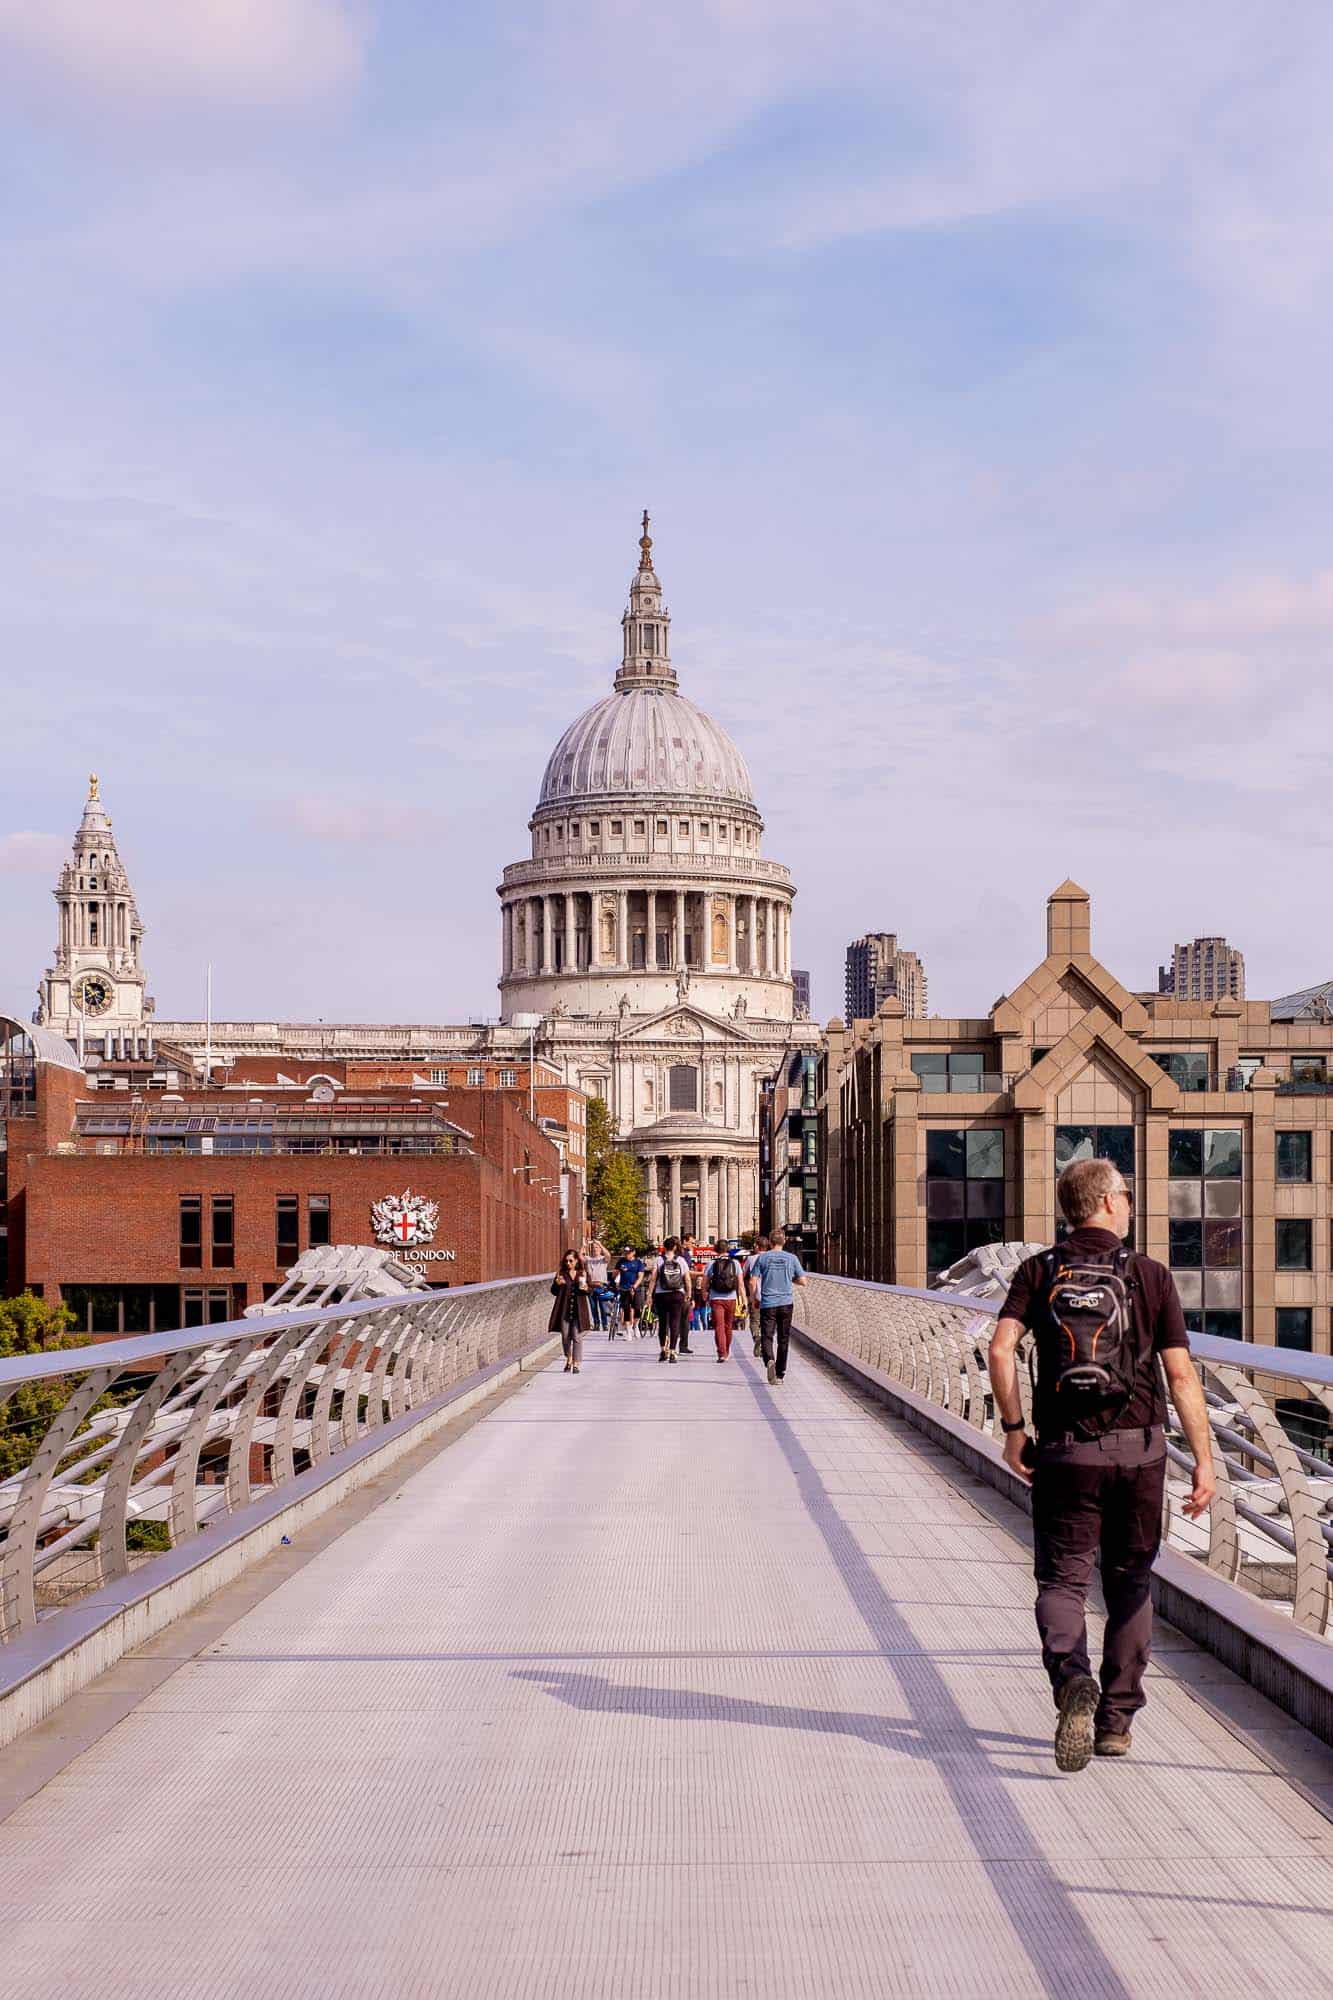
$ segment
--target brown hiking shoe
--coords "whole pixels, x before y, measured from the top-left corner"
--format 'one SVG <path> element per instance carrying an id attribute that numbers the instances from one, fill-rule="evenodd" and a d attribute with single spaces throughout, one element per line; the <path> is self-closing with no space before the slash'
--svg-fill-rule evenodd
<path id="1" fill-rule="evenodd" d="M 1094 1755 L 1101 1757 L 1123 1757 L 1130 1753 L 1132 1742 L 1131 1731 L 1118 1732 L 1101 1730 L 1096 1733 L 1094 1744 Z"/>
<path id="2" fill-rule="evenodd" d="M 1094 1714 L 1100 1699 L 1101 1689 L 1092 1675 L 1078 1674 L 1066 1681 L 1058 1694 L 1059 1716 L 1054 1742 L 1057 1767 L 1062 1771 L 1072 1773 L 1084 1769 L 1092 1757 L 1094 1749 Z"/>

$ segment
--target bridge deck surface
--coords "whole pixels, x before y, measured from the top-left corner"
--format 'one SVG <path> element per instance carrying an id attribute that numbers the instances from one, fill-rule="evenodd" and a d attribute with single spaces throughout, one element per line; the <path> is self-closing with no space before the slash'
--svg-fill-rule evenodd
<path id="1" fill-rule="evenodd" d="M 1211 1709 L 1224 1700 L 1253 1728 L 1275 1717 L 1222 1668 L 1165 1633 L 1132 1760 L 1061 1778 L 1050 1757 L 1052 1710 L 1035 1651 L 1027 1548 L 1019 1516 L 801 1356 L 775 1393 L 746 1353 L 723 1370 L 707 1353 L 661 1368 L 651 1344 L 592 1341 L 579 1378 L 548 1370 L 311 1559 L 8 1817 L 0 1831 L 0 1987 L 33 2000 L 170 1996 L 630 1996 L 1131 1995 L 1328 1993 L 1333 1963 L 1333 1827 L 1312 1799 Z M 1320 1746 L 1286 1728 L 1287 1763 L 1315 1788 L 1331 1780 Z"/>

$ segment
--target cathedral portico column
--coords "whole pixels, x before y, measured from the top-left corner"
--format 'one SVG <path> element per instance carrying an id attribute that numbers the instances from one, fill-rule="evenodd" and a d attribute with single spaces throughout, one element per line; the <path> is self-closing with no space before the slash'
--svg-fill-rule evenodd
<path id="1" fill-rule="evenodd" d="M 566 972 L 575 971 L 577 964 L 577 921 L 576 894 L 571 890 L 567 890 L 564 895 L 564 968 Z"/>
<path id="2" fill-rule="evenodd" d="M 682 889 L 677 889 L 675 897 L 676 908 L 675 931 L 675 965 L 678 970 L 686 965 L 686 892 Z"/>
<path id="3" fill-rule="evenodd" d="M 728 970 L 734 973 L 738 970 L 737 946 L 738 930 L 738 897 L 733 893 L 728 896 Z"/>
<path id="4" fill-rule="evenodd" d="M 649 889 L 646 893 L 646 916 L 645 967 L 650 970 L 657 968 L 657 893 L 655 889 Z"/>
<path id="5" fill-rule="evenodd" d="M 529 896 L 525 899 L 526 917 L 525 935 L 526 951 L 526 969 L 530 976 L 535 976 L 540 970 L 539 898 Z"/>
<path id="6" fill-rule="evenodd" d="M 679 1236 L 681 1228 L 681 1186 L 682 1164 L 680 1155 L 671 1155 L 669 1162 L 669 1205 L 667 1223 L 665 1234 Z"/>
<path id="7" fill-rule="evenodd" d="M 540 899 L 542 915 L 542 952 L 540 969 L 547 974 L 553 970 L 553 916 L 552 899 L 549 894 L 544 894 Z"/>
<path id="8" fill-rule="evenodd" d="M 701 1155 L 698 1162 L 699 1201 L 698 1206 L 698 1234 L 700 1242 L 709 1243 L 712 1235 L 712 1200 L 711 1177 L 713 1162 L 711 1156 Z"/>
<path id="9" fill-rule="evenodd" d="M 739 1170 L 736 1160 L 728 1160 L 726 1164 L 727 1198 L 727 1232 L 729 1240 L 735 1238 L 739 1233 L 738 1202 L 738 1186 Z"/>
<path id="10" fill-rule="evenodd" d="M 784 962 L 783 971 L 788 978 L 791 974 L 791 907 L 785 903 L 782 907 L 783 924 L 782 928 L 783 940 Z"/>
<path id="11" fill-rule="evenodd" d="M 618 928 L 617 935 L 616 964 L 619 969 L 628 969 L 630 954 L 628 902 L 628 891 L 622 888 L 618 891 L 617 904 L 617 918 Z"/>

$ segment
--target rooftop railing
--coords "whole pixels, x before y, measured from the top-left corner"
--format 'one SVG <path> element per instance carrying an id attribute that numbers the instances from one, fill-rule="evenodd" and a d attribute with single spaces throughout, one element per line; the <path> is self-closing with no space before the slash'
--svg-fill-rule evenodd
<path id="1" fill-rule="evenodd" d="M 181 1548 L 272 1490 L 293 1484 L 303 1473 L 337 1466 L 389 1425 L 426 1415 L 463 1379 L 541 1341 L 550 1307 L 548 1278 L 534 1277 L 254 1317 L 206 1328 L 64 1348 L 0 1361 L 0 1581 L 0 1641 L 13 1641 L 46 1615 L 152 1561 L 155 1552 Z"/>
<path id="2" fill-rule="evenodd" d="M 1285 1606 L 1300 1629 L 1333 1637 L 1333 1466 L 1324 1454 L 1333 1416 L 1333 1359 L 1191 1334 L 1191 1349 L 1201 1374 L 1212 1427 L 1218 1490 L 1205 1522 L 1189 1522 L 1180 1510 L 1192 1464 L 1174 1410 L 1169 1411 L 1167 1451 L 1177 1477 L 1168 1481 L 1168 1537 L 1172 1545 L 1228 1581 Z M 997 1440 L 1001 1435 L 986 1368 L 986 1352 L 1000 1302 L 813 1274 L 798 1294 L 798 1322 L 823 1343 L 891 1378 Z M 1026 1417 L 1031 1418 L 1031 1388 L 1025 1353 L 1020 1349 L 1019 1383 Z"/>

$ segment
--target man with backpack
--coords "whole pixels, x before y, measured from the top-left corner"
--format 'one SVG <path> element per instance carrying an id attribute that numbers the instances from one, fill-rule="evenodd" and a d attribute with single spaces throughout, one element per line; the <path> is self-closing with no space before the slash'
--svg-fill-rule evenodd
<path id="1" fill-rule="evenodd" d="M 667 1238 L 654 1272 L 653 1305 L 658 1330 L 660 1350 L 659 1362 L 675 1364 L 687 1318 L 692 1290 L 692 1279 L 688 1261 L 680 1252 L 680 1242 L 675 1236 Z"/>
<path id="2" fill-rule="evenodd" d="M 737 1308 L 741 1276 L 740 1266 L 735 1254 L 719 1244 L 705 1271 L 704 1282 L 709 1302 L 718 1363 L 724 1363 L 729 1357 Z"/>
<path id="3" fill-rule="evenodd" d="M 1128 1755 L 1150 1648 L 1152 1612 L 1150 1574 L 1160 1541 L 1165 1474 L 1166 1386 L 1196 1464 L 1184 1514 L 1197 1519 L 1215 1494 L 1210 1427 L 1176 1288 L 1167 1268 L 1123 1246 L 1131 1221 L 1131 1195 L 1119 1171 L 1107 1160 L 1081 1160 L 1061 1174 L 1056 1196 L 1070 1230 L 1063 1242 L 1018 1267 L 990 1345 L 989 1373 L 1004 1433 L 1004 1462 L 1032 1488 L 1037 1623 L 1058 1713 L 1054 1756 L 1061 1771 L 1081 1771 L 1093 1756 Z M 1093 1563 L 1099 1553 L 1107 1616 L 1099 1686 L 1091 1671 L 1084 1609 Z M 1035 1346 L 1034 1443 L 1028 1439 L 1018 1385 L 1017 1346 L 1029 1331 Z"/>

